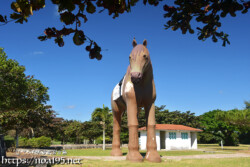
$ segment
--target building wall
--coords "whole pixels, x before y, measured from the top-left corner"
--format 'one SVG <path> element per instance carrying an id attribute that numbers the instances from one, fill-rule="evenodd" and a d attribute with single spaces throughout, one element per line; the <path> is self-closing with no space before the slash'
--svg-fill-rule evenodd
<path id="1" fill-rule="evenodd" d="M 197 134 L 196 132 L 182 131 L 165 131 L 166 138 L 165 139 L 165 144 L 166 150 L 175 150 L 192 149 L 197 149 Z M 139 138 L 140 145 L 140 149 L 142 150 L 146 150 L 146 146 L 147 136 L 146 131 L 140 131 L 140 140 Z M 156 130 L 156 136 L 157 150 L 160 150 L 160 130 Z M 176 139 L 170 139 L 169 136 L 169 132 L 176 132 Z M 181 132 L 188 133 L 188 139 L 182 139 L 181 137 Z"/>
<path id="2" fill-rule="evenodd" d="M 160 141 L 160 131 L 158 130 L 156 130 L 156 140 L 157 146 L 157 150 L 160 150 L 160 143 L 159 145 Z"/>
<path id="3" fill-rule="evenodd" d="M 140 131 L 140 136 L 139 141 L 140 149 L 142 150 L 146 150 L 146 148 L 147 134 L 146 135 L 147 131 Z"/>
<path id="4" fill-rule="evenodd" d="M 166 150 L 176 150 L 187 149 L 191 149 L 191 139 L 190 132 L 186 131 L 166 131 Z M 169 132 L 176 132 L 176 139 L 170 139 L 169 136 Z M 188 139 L 183 139 L 181 138 L 181 134 L 182 132 L 187 133 L 188 133 Z"/>
<path id="5" fill-rule="evenodd" d="M 191 132 L 191 149 L 197 149 L 197 133 L 195 132 Z"/>

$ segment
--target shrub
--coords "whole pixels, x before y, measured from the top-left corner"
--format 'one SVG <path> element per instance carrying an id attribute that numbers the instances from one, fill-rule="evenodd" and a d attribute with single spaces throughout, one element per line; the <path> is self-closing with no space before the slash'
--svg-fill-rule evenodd
<path id="1" fill-rule="evenodd" d="M 98 144 L 103 144 L 103 137 L 101 136 L 97 138 L 95 143 Z M 105 137 L 105 143 L 109 143 L 111 141 L 109 137 Z"/>
<path id="2" fill-rule="evenodd" d="M 18 143 L 20 147 L 26 147 L 27 145 L 28 139 L 26 138 L 19 138 L 19 143 Z"/>
<path id="3" fill-rule="evenodd" d="M 52 141 L 51 138 L 43 136 L 40 136 L 42 137 L 28 139 L 26 138 L 21 138 L 20 136 L 19 141 L 19 147 L 32 147 L 36 148 L 43 147 L 48 147 L 50 146 Z M 7 136 L 4 137 L 5 144 L 7 149 L 13 147 L 15 147 L 15 142 L 16 142 L 14 138 Z"/>
<path id="4" fill-rule="evenodd" d="M 9 136 L 5 136 L 4 139 L 5 144 L 6 148 L 7 149 L 13 147 L 15 147 L 15 142 L 14 138 L 13 138 Z"/>
<path id="5" fill-rule="evenodd" d="M 37 147 L 37 145 L 36 138 L 32 138 L 27 140 L 27 145 L 25 146 L 32 147 Z"/>
<path id="6" fill-rule="evenodd" d="M 52 141 L 51 142 L 51 138 L 43 136 L 40 137 L 36 139 L 37 141 L 37 146 L 40 147 L 49 147 L 50 146 Z"/>
<path id="7" fill-rule="evenodd" d="M 43 136 L 41 137 L 28 139 L 24 138 L 21 138 L 19 142 L 19 146 L 28 147 L 33 147 L 37 148 L 42 147 L 49 147 L 51 144 L 51 138 Z"/>

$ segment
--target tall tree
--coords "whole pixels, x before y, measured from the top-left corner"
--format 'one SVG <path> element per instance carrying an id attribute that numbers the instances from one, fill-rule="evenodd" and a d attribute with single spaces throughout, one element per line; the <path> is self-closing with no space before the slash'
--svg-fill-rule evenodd
<path id="1" fill-rule="evenodd" d="M 223 41 L 223 47 L 226 43 L 230 44 L 228 39 L 228 35 L 219 29 L 222 25 L 220 20 L 228 15 L 235 17 L 237 12 L 241 12 L 243 14 L 247 13 L 250 6 L 250 1 L 238 0 L 182 0 L 174 0 L 174 3 L 166 1 L 163 9 L 165 13 L 163 17 L 168 19 L 165 25 L 165 30 L 170 28 L 174 31 L 180 29 L 183 34 L 189 33 L 194 34 L 194 30 L 192 25 L 202 25 L 197 27 L 196 26 L 198 39 L 203 41 L 211 37 L 213 42 L 217 42 L 219 39 Z M 95 58 L 99 60 L 102 58 L 101 49 L 96 42 L 85 35 L 84 30 L 80 30 L 81 26 L 88 21 L 87 14 L 93 14 L 99 11 L 99 13 L 107 10 L 109 14 L 114 18 L 116 18 L 121 14 L 132 11 L 132 6 L 134 6 L 140 1 L 138 0 L 77 0 L 68 1 L 66 0 L 51 0 L 53 4 L 58 6 L 58 11 L 60 14 L 60 19 L 64 24 L 64 28 L 60 29 L 53 27 L 46 28 L 44 32 L 46 35 L 38 37 L 39 40 L 44 41 L 53 38 L 56 44 L 61 47 L 64 46 L 64 42 L 63 37 L 68 35 L 73 34 L 73 42 L 77 45 L 83 45 L 87 40 L 90 44 L 85 48 L 89 53 L 89 57 L 93 59 Z M 13 11 L 8 18 L 7 15 L 0 15 L 0 21 L 4 25 L 12 21 L 22 24 L 28 21 L 28 18 L 33 15 L 33 12 L 39 11 L 45 7 L 45 0 L 17 0 L 12 2 L 10 6 Z M 143 0 L 144 5 L 158 6 L 163 0 Z M 200 24 L 195 24 L 195 22 L 202 23 Z"/>
<path id="2" fill-rule="evenodd" d="M 244 104 L 245 102 L 245 107 L 246 109 L 250 109 L 250 101 L 245 101 Z"/>
<path id="3" fill-rule="evenodd" d="M 170 112 L 169 110 L 165 109 L 165 106 L 163 105 L 159 107 L 156 107 L 156 122 L 159 124 L 179 124 L 189 126 L 196 128 L 199 128 L 199 117 L 195 116 L 195 113 L 191 113 L 190 111 L 183 112 L 179 111 L 174 111 Z"/>
<path id="4" fill-rule="evenodd" d="M 49 99 L 48 88 L 43 85 L 40 80 L 34 79 L 34 76 L 26 76 L 24 72 L 25 71 L 25 67 L 19 65 L 17 61 L 11 59 L 7 59 L 6 53 L 0 47 L 0 125 L 4 131 L 12 129 L 16 130 L 17 147 L 18 145 L 18 134 L 22 128 L 26 128 L 33 127 L 46 124 L 46 122 L 53 118 L 54 113 L 46 103 Z"/>
<path id="5" fill-rule="evenodd" d="M 207 112 L 200 116 L 200 121 L 202 129 L 203 127 L 204 133 L 208 133 L 213 135 L 222 140 L 223 140 L 224 144 L 224 145 L 233 146 L 238 145 L 238 134 L 235 132 L 239 130 L 238 129 L 236 126 L 229 124 L 228 124 L 224 121 L 220 119 L 218 119 L 217 115 L 219 115 L 225 111 L 218 110 L 215 110 Z"/>
<path id="6" fill-rule="evenodd" d="M 250 109 L 246 109 L 242 110 L 234 109 L 235 110 L 231 110 L 219 113 L 216 115 L 218 120 L 222 120 L 226 122 L 227 124 L 237 126 L 239 130 L 243 131 L 247 131 L 250 130 Z"/>
<path id="7" fill-rule="evenodd" d="M 99 121 L 100 123 L 101 125 L 102 123 L 103 129 L 103 150 L 105 150 L 105 134 L 106 124 L 110 119 L 112 115 L 111 111 L 110 113 L 111 110 L 107 107 L 104 106 L 104 104 L 103 104 L 103 108 L 96 108 L 92 114 L 92 121 L 97 121 L 95 122 Z"/>
<path id="8" fill-rule="evenodd" d="M 66 136 L 71 140 L 69 141 L 76 143 L 74 144 L 78 144 L 82 143 L 82 131 L 83 131 L 82 127 L 82 123 L 79 121 L 73 120 L 75 121 L 70 121 L 67 126 L 66 126 L 64 130 L 65 130 L 64 132 L 65 136 Z"/>
<path id="9" fill-rule="evenodd" d="M 83 136 L 88 139 L 90 143 L 93 143 L 94 140 L 102 134 L 102 132 L 100 122 L 92 121 L 85 121 L 84 123 L 83 121 L 82 127 L 83 131 L 82 132 Z"/>

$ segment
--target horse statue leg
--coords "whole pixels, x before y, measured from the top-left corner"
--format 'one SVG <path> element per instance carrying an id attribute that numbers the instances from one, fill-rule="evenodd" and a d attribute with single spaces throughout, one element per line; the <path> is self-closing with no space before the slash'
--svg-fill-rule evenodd
<path id="1" fill-rule="evenodd" d="M 111 103 L 113 115 L 113 134 L 112 147 L 111 156 L 122 156 L 122 152 L 120 148 L 120 137 L 121 123 L 121 119 L 122 113 L 123 113 L 125 109 L 121 105 L 117 105 L 119 104 L 119 101 L 117 102 L 113 100 L 111 100 Z"/>
<path id="2" fill-rule="evenodd" d="M 146 148 L 147 146 L 147 152 L 145 158 L 147 160 L 151 162 L 161 162 L 161 159 L 159 153 L 157 151 L 156 137 L 155 132 L 155 107 L 154 103 L 149 104 L 151 105 L 145 106 L 146 121 L 147 125 L 147 143 Z"/>
<path id="3" fill-rule="evenodd" d="M 126 98 L 127 110 L 128 120 L 129 136 L 128 153 L 126 159 L 130 161 L 138 162 L 142 162 L 143 161 L 143 157 L 142 156 L 139 152 L 139 148 L 138 129 L 138 120 L 137 118 L 138 110 L 135 96 L 134 91 L 128 91 L 130 92 L 126 92 Z"/>

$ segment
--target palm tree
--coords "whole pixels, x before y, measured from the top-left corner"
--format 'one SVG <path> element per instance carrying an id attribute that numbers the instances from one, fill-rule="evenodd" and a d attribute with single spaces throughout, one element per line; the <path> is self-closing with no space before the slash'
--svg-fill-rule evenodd
<path id="1" fill-rule="evenodd" d="M 103 126 L 103 150 L 105 150 L 105 135 L 106 121 L 111 117 L 109 116 L 113 113 L 109 112 L 112 111 L 107 107 L 104 106 L 104 104 L 103 104 L 103 108 L 96 108 L 92 114 L 92 121 L 99 121 L 102 126 Z"/>

